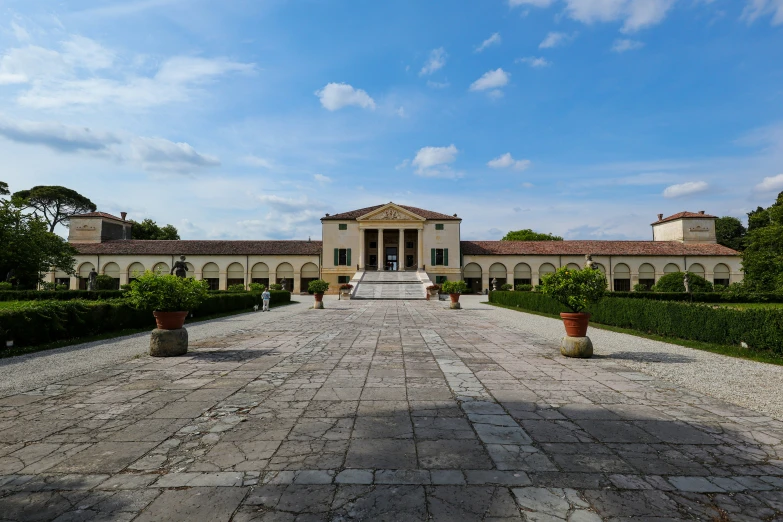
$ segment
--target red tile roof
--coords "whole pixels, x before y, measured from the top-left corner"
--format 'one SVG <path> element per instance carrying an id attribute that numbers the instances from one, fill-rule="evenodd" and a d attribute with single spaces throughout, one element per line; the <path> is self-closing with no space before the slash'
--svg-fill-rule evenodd
<path id="1" fill-rule="evenodd" d="M 354 220 L 364 215 L 381 208 L 388 204 L 383 204 L 351 211 L 328 216 L 321 218 L 322 221 L 329 220 Z M 414 207 L 402 205 L 396 205 L 402 208 L 426 219 L 447 221 L 445 220 L 457 221 L 461 220 L 461 218 Z"/>
<path id="2" fill-rule="evenodd" d="M 737 256 L 739 253 L 727 247 L 717 244 L 686 244 L 674 241 L 612 241 L 590 240 L 570 240 L 568 241 L 461 241 L 461 250 L 463 255 L 584 255 L 588 254 L 597 255 L 620 255 L 639 256 L 643 255 L 664 256 Z"/>
<path id="3" fill-rule="evenodd" d="M 679 219 L 686 218 L 718 218 L 715 216 L 699 212 L 699 213 L 684 211 L 661 219 L 651 224 L 654 225 L 659 224 Z"/>
<path id="4" fill-rule="evenodd" d="M 71 245 L 81 254 L 89 255 L 94 254 L 143 255 L 290 255 L 319 255 L 322 250 L 322 241 L 292 240 L 272 240 L 268 241 L 240 240 L 114 240 L 101 243 L 76 243 Z"/>
<path id="5" fill-rule="evenodd" d="M 91 213 L 78 214 L 70 217 L 100 217 L 114 219 L 120 221 L 125 221 L 121 218 L 104 212 L 89 212 Z"/>

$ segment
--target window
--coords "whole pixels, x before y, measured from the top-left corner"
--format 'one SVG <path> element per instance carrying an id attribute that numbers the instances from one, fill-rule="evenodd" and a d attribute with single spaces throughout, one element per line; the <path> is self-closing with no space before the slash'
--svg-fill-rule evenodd
<path id="1" fill-rule="evenodd" d="M 614 279 L 614 291 L 623 292 L 631 292 L 631 283 L 630 279 Z"/>
<path id="2" fill-rule="evenodd" d="M 347 224 L 339 224 L 338 227 L 339 230 L 347 230 Z"/>
<path id="3" fill-rule="evenodd" d="M 436 230 L 444 230 L 444 224 L 436 224 L 435 227 Z"/>
<path id="4" fill-rule="evenodd" d="M 439 285 L 443 284 L 444 282 L 448 280 L 448 277 L 446 276 L 436 276 L 436 280 L 435 283 Z"/>
<path id="5" fill-rule="evenodd" d="M 242 278 L 230 278 L 228 279 L 227 280 L 227 287 L 233 286 L 234 285 L 240 285 L 244 286 L 244 279 Z"/>
<path id="6" fill-rule="evenodd" d="M 655 284 L 655 279 L 639 279 L 639 284 L 645 286 L 648 291 L 652 289 L 652 288 Z"/>
<path id="7" fill-rule="evenodd" d="M 207 281 L 209 290 L 218 290 L 219 288 L 219 278 L 206 278 L 203 280 Z"/>
<path id="8" fill-rule="evenodd" d="M 351 276 L 338 276 L 338 284 L 345 284 L 350 283 Z"/>
<path id="9" fill-rule="evenodd" d="M 448 266 L 448 249 L 431 249 L 431 265 L 436 266 Z"/>
<path id="10" fill-rule="evenodd" d="M 369 248 L 372 249 L 376 249 L 377 247 L 377 242 L 375 241 L 371 241 L 369 244 Z"/>
<path id="11" fill-rule="evenodd" d="M 414 247 L 414 243 L 412 242 L 406 242 L 406 249 L 413 249 Z"/>
<path id="12" fill-rule="evenodd" d="M 342 249 L 334 248 L 334 266 L 351 266 L 351 249 Z"/>

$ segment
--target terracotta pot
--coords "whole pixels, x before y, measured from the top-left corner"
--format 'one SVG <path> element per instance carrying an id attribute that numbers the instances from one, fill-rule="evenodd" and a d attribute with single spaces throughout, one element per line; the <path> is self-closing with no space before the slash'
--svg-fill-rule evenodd
<path id="1" fill-rule="evenodd" d="M 566 335 L 570 337 L 585 337 L 587 332 L 590 315 L 589 313 L 561 313 L 560 315 L 563 320 L 566 331 Z"/>
<path id="2" fill-rule="evenodd" d="M 456 293 L 458 294 L 449 294 L 452 303 L 456 303 L 459 302 L 460 294 Z"/>
<path id="3" fill-rule="evenodd" d="M 315 295 L 314 293 L 315 301 L 317 302 L 321 302 L 323 299 L 323 293 L 316 293 Z"/>
<path id="4" fill-rule="evenodd" d="M 156 320 L 157 329 L 168 330 L 175 330 L 183 328 L 185 320 L 189 312 L 185 311 L 173 312 L 166 312 L 154 311 L 153 314 Z"/>

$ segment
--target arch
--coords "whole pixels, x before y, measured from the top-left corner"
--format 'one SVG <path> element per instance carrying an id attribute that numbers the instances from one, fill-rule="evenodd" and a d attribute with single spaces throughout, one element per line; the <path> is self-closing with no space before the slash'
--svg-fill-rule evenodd
<path id="1" fill-rule="evenodd" d="M 219 279 L 220 273 L 218 266 L 214 263 L 210 262 L 205 265 L 202 269 L 202 279 Z"/>
<path id="2" fill-rule="evenodd" d="M 187 273 L 188 277 L 194 277 L 195 275 L 195 269 L 193 265 L 191 263 L 187 262 L 186 261 L 186 265 Z"/>
<path id="3" fill-rule="evenodd" d="M 704 266 L 698 263 L 693 263 L 695 264 L 691 264 L 688 268 L 688 272 L 690 272 L 703 278 L 705 277 L 705 271 Z"/>
<path id="4" fill-rule="evenodd" d="M 714 278 L 714 284 L 718 285 L 727 286 L 730 284 L 730 270 L 728 266 L 722 263 L 716 265 L 713 271 Z"/>
<path id="5" fill-rule="evenodd" d="M 573 263 L 569 263 L 568 265 L 567 263 L 567 269 L 572 270 L 581 270 L 581 267 L 577 264 Z"/>
<path id="6" fill-rule="evenodd" d="M 482 278 L 482 269 L 478 264 L 474 263 L 469 263 L 471 264 L 466 265 L 464 269 L 464 278 Z"/>
<path id="7" fill-rule="evenodd" d="M 605 275 L 606 275 L 606 271 L 605 266 L 599 263 L 594 263 L 594 267 L 599 270 L 599 271 Z"/>
<path id="8" fill-rule="evenodd" d="M 300 273 L 302 278 L 309 278 L 307 279 L 315 278 L 317 279 L 320 275 L 318 267 L 313 263 L 307 263 L 301 267 Z"/>
<path id="9" fill-rule="evenodd" d="M 130 265 L 128 269 L 128 273 L 129 279 L 135 279 L 139 277 L 145 273 L 145 269 L 144 265 L 138 262 L 135 262 Z"/>
<path id="10" fill-rule="evenodd" d="M 531 267 L 526 263 L 520 263 L 515 266 L 514 271 L 514 275 L 515 279 L 531 279 Z"/>
<path id="11" fill-rule="evenodd" d="M 262 262 L 254 264 L 251 270 L 251 279 L 263 279 L 269 277 L 269 270 L 267 265 Z"/>
<path id="12" fill-rule="evenodd" d="M 168 275 L 170 272 L 170 267 L 164 262 L 160 262 L 156 264 L 155 264 L 153 268 L 153 272 L 156 274 L 163 275 Z"/>
<path id="13" fill-rule="evenodd" d="M 239 263 L 233 263 L 228 266 L 226 273 L 227 273 L 227 279 L 244 279 L 245 272 L 244 271 L 244 267 Z"/>
<path id="14" fill-rule="evenodd" d="M 278 265 L 276 269 L 276 276 L 279 280 L 284 277 L 290 279 L 294 277 L 294 271 L 292 265 L 289 263 L 285 262 Z"/>
<path id="15" fill-rule="evenodd" d="M 556 268 L 550 263 L 545 263 L 539 266 L 539 275 L 541 276 L 556 272 Z"/>
<path id="16" fill-rule="evenodd" d="M 110 262 L 105 265 L 103 269 L 103 274 L 111 277 L 115 279 L 119 279 L 120 275 L 120 268 L 118 264 L 113 262 Z"/>
<path id="17" fill-rule="evenodd" d="M 615 265 L 613 272 L 613 287 L 614 291 L 631 291 L 631 276 L 630 269 L 627 264 L 621 263 Z"/>
<path id="18" fill-rule="evenodd" d="M 668 274 L 673 273 L 680 272 L 680 269 L 678 265 L 674 263 L 668 263 L 664 268 L 664 274 Z"/>
<path id="19" fill-rule="evenodd" d="M 88 277 L 90 273 L 95 267 L 92 263 L 88 262 L 84 262 L 86 263 L 81 264 L 78 270 L 78 273 L 80 278 L 86 278 Z"/>
<path id="20" fill-rule="evenodd" d="M 507 270 L 505 266 L 501 263 L 495 263 L 490 266 L 489 271 L 489 275 L 490 279 L 494 278 L 501 279 L 506 279 L 507 275 Z"/>
<path id="21" fill-rule="evenodd" d="M 618 263 L 615 267 L 613 271 L 615 277 L 620 276 L 630 278 L 630 269 L 627 264 L 623 263 Z"/>
<path id="22" fill-rule="evenodd" d="M 652 265 L 648 263 L 643 263 L 639 268 L 639 280 L 646 279 L 655 279 L 655 270 Z"/>

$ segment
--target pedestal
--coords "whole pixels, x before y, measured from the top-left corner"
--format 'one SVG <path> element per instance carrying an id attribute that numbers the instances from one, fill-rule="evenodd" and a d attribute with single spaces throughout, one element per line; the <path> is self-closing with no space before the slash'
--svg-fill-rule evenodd
<path id="1" fill-rule="evenodd" d="M 450 309 L 452 309 L 456 310 L 461 309 L 461 306 L 459 302 L 451 302 L 450 305 Z"/>
<path id="2" fill-rule="evenodd" d="M 593 354 L 593 346 L 589 337 L 573 337 L 565 336 L 561 341 L 560 351 L 563 356 L 575 358 L 590 358 Z"/>
<path id="3" fill-rule="evenodd" d="M 315 301 L 313 309 L 324 309 L 323 301 Z"/>
<path id="4" fill-rule="evenodd" d="M 188 343 L 188 334 L 185 328 L 170 330 L 154 329 L 151 334 L 150 345 L 150 355 L 156 357 L 167 357 L 183 355 L 187 353 Z"/>

